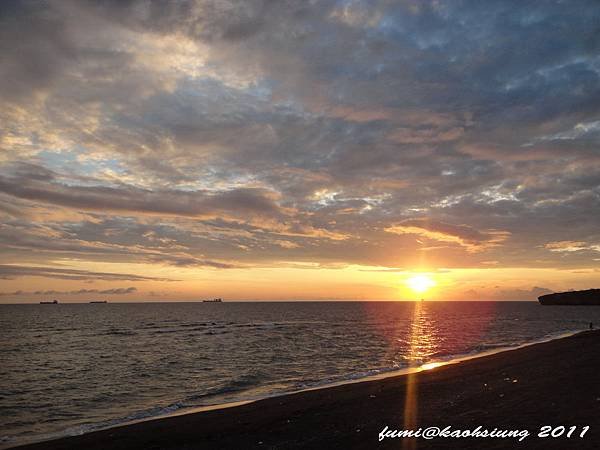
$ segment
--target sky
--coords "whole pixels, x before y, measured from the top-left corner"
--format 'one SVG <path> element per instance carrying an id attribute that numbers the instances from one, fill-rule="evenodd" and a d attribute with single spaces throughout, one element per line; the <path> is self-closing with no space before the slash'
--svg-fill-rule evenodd
<path id="1" fill-rule="evenodd" d="M 551 291 L 600 287 L 600 4 L 595 1 L 239 1 L 24 1 L 0 3 L 0 303 L 33 302 L 55 298 L 65 301 L 181 301 L 218 297 L 228 300 L 414 299 L 424 295 L 433 300 L 530 300 Z M 431 281 L 426 294 L 409 288 L 416 275 Z"/>

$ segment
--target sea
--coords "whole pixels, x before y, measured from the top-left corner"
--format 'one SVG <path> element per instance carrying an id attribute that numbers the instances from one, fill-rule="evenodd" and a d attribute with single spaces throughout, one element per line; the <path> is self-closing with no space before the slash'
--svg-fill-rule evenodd
<path id="1" fill-rule="evenodd" d="M 535 302 L 237 302 L 199 303 L 134 303 L 27 305 L 0 305 L 0 447 L 5 448 L 29 442 L 79 434 L 134 421 L 234 402 L 248 401 L 310 388 L 358 380 L 375 375 L 392 374 L 400 370 L 549 339 L 588 328 L 590 321 L 600 326 L 600 307 L 542 306 Z"/>

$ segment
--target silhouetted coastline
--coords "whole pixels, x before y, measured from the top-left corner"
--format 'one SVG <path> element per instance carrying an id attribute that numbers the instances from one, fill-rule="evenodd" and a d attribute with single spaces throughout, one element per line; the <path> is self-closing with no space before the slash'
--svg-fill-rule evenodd
<path id="1" fill-rule="evenodd" d="M 600 306 L 600 289 L 588 289 L 590 290 L 572 291 L 548 294 L 538 297 L 539 302 L 543 305 L 570 305 L 585 306 L 587 305 Z"/>

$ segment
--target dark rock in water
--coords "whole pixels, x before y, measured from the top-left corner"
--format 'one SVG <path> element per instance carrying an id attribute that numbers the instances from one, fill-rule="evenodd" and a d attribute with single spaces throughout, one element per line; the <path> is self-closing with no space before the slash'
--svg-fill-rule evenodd
<path id="1" fill-rule="evenodd" d="M 590 290 L 574 291 L 548 294 L 538 297 L 539 302 L 543 305 L 600 305 L 600 289 L 588 289 Z"/>

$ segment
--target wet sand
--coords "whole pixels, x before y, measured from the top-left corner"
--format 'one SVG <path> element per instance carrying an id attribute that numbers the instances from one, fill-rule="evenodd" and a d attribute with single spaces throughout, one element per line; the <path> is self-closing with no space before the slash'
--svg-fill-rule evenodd
<path id="1" fill-rule="evenodd" d="M 584 449 L 600 448 L 600 331 L 590 331 L 568 337 L 440 367 L 419 373 L 332 387 L 271 398 L 230 408 L 157 419 L 81 435 L 19 447 L 32 450 L 81 449 L 97 450 L 120 449 L 373 449 L 381 448 L 444 449 L 502 449 L 507 448 Z M 379 434 L 386 425 L 391 429 L 403 430 L 405 423 L 416 428 L 434 426 L 466 430 L 481 426 L 488 429 L 527 430 L 532 434 L 521 443 L 514 438 L 439 438 L 428 440 L 411 438 L 379 440 Z M 578 426 L 571 438 L 536 438 L 540 426 Z M 591 427 L 582 439 L 578 435 L 586 424 Z"/>

